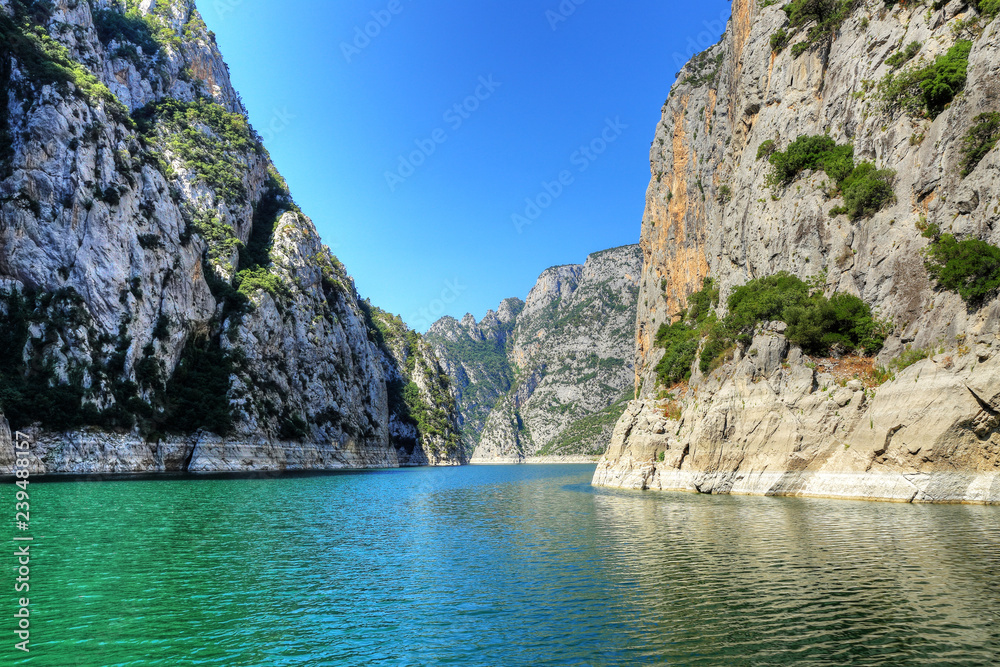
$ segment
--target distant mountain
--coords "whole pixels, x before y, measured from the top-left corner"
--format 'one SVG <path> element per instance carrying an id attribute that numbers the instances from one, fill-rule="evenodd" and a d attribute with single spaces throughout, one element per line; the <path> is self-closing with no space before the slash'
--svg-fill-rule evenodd
<path id="1" fill-rule="evenodd" d="M 642 254 L 637 244 L 593 253 L 584 264 L 553 267 L 543 272 L 525 301 L 508 299 L 478 322 L 469 314 L 460 321 L 446 316 L 434 324 L 426 336 L 451 380 L 460 414 L 459 423 L 467 450 L 479 462 L 517 461 L 536 456 L 600 455 L 606 448 L 613 427 L 633 393 L 634 332 Z"/>

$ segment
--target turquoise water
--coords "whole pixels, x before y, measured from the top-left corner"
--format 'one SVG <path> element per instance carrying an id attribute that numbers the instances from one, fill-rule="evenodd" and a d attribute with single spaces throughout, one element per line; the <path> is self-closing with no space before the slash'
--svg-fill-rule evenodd
<path id="1" fill-rule="evenodd" d="M 804 499 L 724 497 L 614 491 L 589 487 L 593 466 L 483 466 L 258 479 L 190 479 L 32 484 L 32 531 L 37 540 L 32 565 L 32 652 L 27 660 L 7 662 L 13 641 L 0 649 L 5 664 L 96 665 L 981 665 L 1000 663 L 1000 507 L 917 506 Z"/>

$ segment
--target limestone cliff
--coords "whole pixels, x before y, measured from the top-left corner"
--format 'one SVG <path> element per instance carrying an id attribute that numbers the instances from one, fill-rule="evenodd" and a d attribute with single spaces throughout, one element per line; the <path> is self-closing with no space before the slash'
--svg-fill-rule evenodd
<path id="1" fill-rule="evenodd" d="M 638 246 L 631 245 L 591 254 L 583 265 L 556 266 L 543 272 L 524 302 L 505 301 L 498 314 L 490 313 L 479 324 L 469 315 L 460 323 L 448 317 L 434 324 L 428 336 L 461 394 L 459 403 L 466 415 L 464 436 L 476 446 L 472 462 L 516 462 L 537 456 L 556 457 L 597 455 L 604 450 L 613 425 L 625 407 L 624 395 L 632 396 L 632 336 L 641 259 Z M 475 377 L 475 386 L 466 379 Z"/>
<path id="2" fill-rule="evenodd" d="M 932 230 L 1000 246 L 1000 152 L 980 141 L 980 161 L 970 167 L 969 154 L 986 119 L 1000 109 L 1000 23 L 978 3 L 793 2 L 788 6 L 737 0 L 723 40 L 684 66 L 663 108 L 650 154 L 651 176 L 640 240 L 644 257 L 636 332 L 636 387 L 641 400 L 630 405 L 594 478 L 598 484 L 721 492 L 822 495 L 903 500 L 1000 501 L 1000 380 L 996 372 L 1000 347 L 1000 305 L 995 290 L 982 299 L 966 300 L 930 276 L 924 264 Z M 901 372 L 843 374 L 841 364 L 811 359 L 786 341 L 780 322 L 757 329 L 757 337 L 730 353 L 729 362 L 705 375 L 695 364 L 690 384 L 676 387 L 671 399 L 658 400 L 657 366 L 664 353 L 654 342 L 661 325 L 673 322 L 708 275 L 721 290 L 720 317 L 735 286 L 783 271 L 818 281 L 822 292 L 858 295 L 892 326 L 874 366 Z M 833 168 L 806 169 L 781 182 L 768 155 L 784 150 L 801 135 L 826 135 L 837 144 L 852 147 L 854 158 L 890 171 L 891 196 L 863 215 L 845 215 L 844 187 L 834 187 Z M 899 363 L 900 355 L 927 357 L 915 364 Z M 967 69 L 945 82 L 942 73 L 963 68 Z"/>
<path id="3" fill-rule="evenodd" d="M 389 385 L 404 378 L 428 389 L 433 373 L 408 374 L 404 359 L 386 353 L 345 269 L 322 243 L 311 221 L 297 208 L 246 115 L 215 42 L 191 0 L 58 0 L 51 2 L 0 0 L 0 216 L 0 406 L 11 426 L 35 435 L 39 471 L 68 472 L 202 471 L 386 466 L 452 460 L 442 443 L 394 442 Z"/>

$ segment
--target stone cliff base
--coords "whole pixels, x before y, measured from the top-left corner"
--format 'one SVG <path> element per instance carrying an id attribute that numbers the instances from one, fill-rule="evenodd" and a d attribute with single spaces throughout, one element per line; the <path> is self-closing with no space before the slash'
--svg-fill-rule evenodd
<path id="1" fill-rule="evenodd" d="M 876 472 L 854 473 L 810 472 L 765 472 L 744 474 L 700 473 L 671 470 L 658 470 L 652 462 L 620 462 L 613 466 L 603 459 L 595 474 L 593 485 L 624 488 L 740 495 L 814 497 L 897 502 L 934 503 L 1000 504 L 1000 474 L 974 474 L 952 473 L 907 474 Z"/>
<path id="2" fill-rule="evenodd" d="M 151 443 L 136 435 L 85 431 L 63 434 L 47 434 L 31 431 L 30 470 L 33 474 L 109 474 L 263 472 L 382 468 L 398 467 L 409 463 L 388 447 L 368 448 L 349 441 L 340 446 L 326 443 L 276 442 L 263 439 L 225 439 L 206 434 Z M 12 474 L 14 448 L 6 424 L 0 417 L 0 474 Z"/>
<path id="3" fill-rule="evenodd" d="M 756 336 L 746 352 L 708 376 L 696 376 L 689 386 L 676 386 L 667 399 L 633 400 L 615 427 L 612 440 L 595 473 L 594 484 L 629 488 L 694 491 L 703 493 L 834 497 L 905 502 L 1000 503 L 1000 346 L 990 346 L 986 337 L 977 346 L 940 352 L 895 372 L 889 379 L 856 367 L 848 360 L 809 359 L 777 332 L 766 332 Z"/>

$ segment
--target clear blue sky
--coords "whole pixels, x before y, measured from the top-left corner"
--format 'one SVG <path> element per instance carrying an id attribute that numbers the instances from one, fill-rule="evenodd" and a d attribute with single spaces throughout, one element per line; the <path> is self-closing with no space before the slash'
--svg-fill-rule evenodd
<path id="1" fill-rule="evenodd" d="M 360 293 L 422 331 L 439 315 L 483 314 L 506 297 L 525 296 L 541 271 L 556 264 L 581 263 L 590 252 L 638 241 L 649 173 L 648 152 L 660 111 L 682 61 L 718 40 L 730 10 L 729 1 L 667 2 L 660 0 L 490 0 L 470 1 L 357 0 L 337 2 L 314 0 L 200 0 L 200 10 L 216 37 L 255 125 L 298 202 L 354 278 Z M 546 208 L 530 209 L 526 198 Z M 365 29 L 376 37 L 357 37 Z"/>

